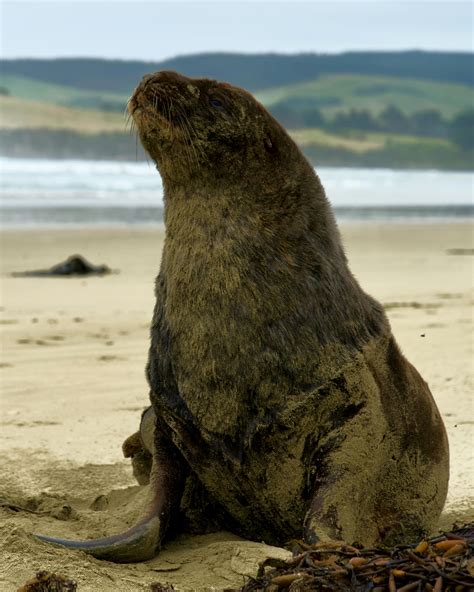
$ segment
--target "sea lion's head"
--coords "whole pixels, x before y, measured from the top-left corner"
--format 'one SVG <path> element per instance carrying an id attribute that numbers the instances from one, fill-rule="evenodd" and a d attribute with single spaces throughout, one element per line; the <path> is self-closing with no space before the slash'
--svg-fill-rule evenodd
<path id="1" fill-rule="evenodd" d="M 240 88 L 213 80 L 188 78 L 176 72 L 161 71 L 144 77 L 138 86 L 129 102 L 129 111 L 136 125 L 143 146 L 155 162 L 164 180 L 180 180 L 187 182 L 192 175 L 202 177 L 204 170 L 207 181 L 224 177 L 228 184 L 234 177 L 241 184 L 243 178 L 253 176 L 264 168 L 267 177 L 277 176 L 283 162 L 288 163 L 292 156 L 301 161 L 301 155 L 291 139 L 280 125 L 251 94 Z"/>

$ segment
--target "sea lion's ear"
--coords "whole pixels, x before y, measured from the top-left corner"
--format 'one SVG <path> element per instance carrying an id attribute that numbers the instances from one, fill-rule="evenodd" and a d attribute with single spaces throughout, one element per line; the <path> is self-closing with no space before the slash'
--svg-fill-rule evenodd
<path id="1" fill-rule="evenodd" d="M 266 151 L 272 154 L 276 153 L 276 144 L 272 139 L 270 135 L 271 134 L 267 134 L 264 139 L 264 144 Z"/>

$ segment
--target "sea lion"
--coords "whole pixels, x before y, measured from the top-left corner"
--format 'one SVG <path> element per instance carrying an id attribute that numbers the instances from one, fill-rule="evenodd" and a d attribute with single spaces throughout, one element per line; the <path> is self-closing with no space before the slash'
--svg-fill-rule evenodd
<path id="1" fill-rule="evenodd" d="M 448 485 L 448 444 L 443 422 L 426 383 L 399 351 L 380 303 L 364 293 L 349 269 L 334 218 L 319 177 L 283 128 L 247 91 L 209 79 L 193 79 L 165 70 L 143 78 L 128 105 L 144 147 L 155 162 L 163 180 L 166 236 L 156 290 L 147 373 L 155 422 L 150 489 L 154 496 L 143 522 L 123 534 L 95 541 L 44 539 L 88 551 L 98 557 L 120 561 L 136 561 L 152 557 L 180 512 L 188 515 L 201 511 L 201 517 L 249 538 L 278 545 L 302 534 L 307 541 L 336 538 L 367 545 L 414 539 L 433 528 L 443 506 Z"/>
<path id="2" fill-rule="evenodd" d="M 80 255 L 71 255 L 67 260 L 54 265 L 48 269 L 44 269 L 19 272 L 13 272 L 11 276 L 18 277 L 44 277 L 67 276 L 103 275 L 112 273 L 112 270 L 106 265 L 93 265 Z"/>

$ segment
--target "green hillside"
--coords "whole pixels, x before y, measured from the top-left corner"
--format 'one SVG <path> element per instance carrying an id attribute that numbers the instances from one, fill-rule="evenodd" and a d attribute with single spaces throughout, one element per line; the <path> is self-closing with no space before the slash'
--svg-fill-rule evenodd
<path id="1" fill-rule="evenodd" d="M 354 108 L 367 110 L 375 116 L 390 104 L 407 114 L 428 109 L 435 109 L 447 118 L 474 105 L 474 88 L 465 85 L 397 78 L 353 75 L 328 75 L 309 82 L 273 88 L 257 93 L 257 97 L 266 107 L 284 107 L 297 111 L 317 108 L 324 116 L 330 116 L 337 112 L 346 111 Z M 4 75 L 1 80 L 0 86 L 13 97 L 80 108 L 123 112 L 129 95 L 109 92 L 90 91 L 40 81 L 20 76 Z"/>
<path id="2" fill-rule="evenodd" d="M 378 114 L 390 104 L 407 114 L 428 109 L 435 109 L 445 117 L 449 117 L 474 105 L 474 88 L 465 85 L 398 78 L 352 75 L 327 75 L 312 81 L 265 90 L 256 94 L 257 98 L 267 107 L 284 107 L 299 111 L 314 108 L 319 109 L 323 115 L 331 115 L 339 111 L 346 111 L 352 108 L 367 110 L 373 114 Z"/>
<path id="3" fill-rule="evenodd" d="M 55 84 L 21 76 L 7 75 L 2 75 L 0 86 L 10 95 L 24 99 L 82 108 L 123 111 L 125 107 L 129 95 L 107 92 L 83 90 L 68 86 Z"/>
<path id="4" fill-rule="evenodd" d="M 126 130 L 126 117 L 121 113 L 99 110 L 90 110 L 64 105 L 60 105 L 44 101 L 34 101 L 17 97 L 7 96 L 0 96 L 0 129 L 32 129 L 69 130 L 84 134 L 94 134 L 106 132 L 122 132 Z"/>
<path id="5" fill-rule="evenodd" d="M 474 87 L 467 84 L 401 77 L 359 74 L 329 73 L 304 81 L 276 85 L 256 93 L 257 97 L 287 128 L 312 162 L 332 166 L 362 166 L 402 168 L 431 168 L 465 170 L 474 168 Z M 117 82 L 101 61 L 103 68 L 101 83 L 105 90 L 80 88 L 73 81 L 74 73 L 69 72 L 68 80 L 49 82 L 34 76 L 3 73 L 0 84 L 0 155 L 25 157 L 131 159 L 144 156 L 135 135 L 131 134 L 124 115 L 127 99 L 138 79 L 126 91 L 112 91 Z M 217 78 L 233 79 L 224 75 Z"/>

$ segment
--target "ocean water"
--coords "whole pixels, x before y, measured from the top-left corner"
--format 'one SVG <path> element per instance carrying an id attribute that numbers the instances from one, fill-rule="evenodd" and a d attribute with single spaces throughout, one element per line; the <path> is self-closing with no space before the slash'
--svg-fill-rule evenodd
<path id="1" fill-rule="evenodd" d="M 142 162 L 125 162 L 0 158 L 1 204 L 1 227 L 114 225 L 159 224 L 163 222 L 163 190 L 160 177 L 153 165 Z M 473 174 L 466 172 L 417 171 L 351 168 L 323 168 L 317 170 L 339 221 L 388 221 L 395 222 L 453 220 L 474 218 Z"/>

